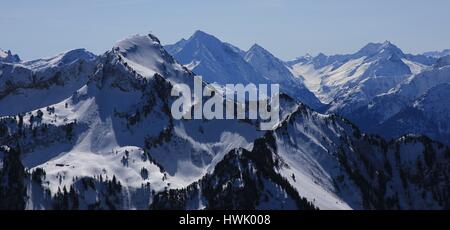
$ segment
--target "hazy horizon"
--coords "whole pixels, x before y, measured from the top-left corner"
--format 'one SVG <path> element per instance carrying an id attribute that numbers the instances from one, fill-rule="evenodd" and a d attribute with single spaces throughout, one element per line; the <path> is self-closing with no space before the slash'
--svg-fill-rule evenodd
<path id="1" fill-rule="evenodd" d="M 77 48 L 84 48 L 98 55 L 111 48 L 117 41 L 134 34 L 152 32 L 165 44 L 172 44 L 183 38 L 189 38 L 197 29 L 209 33 L 244 50 L 257 43 L 284 60 L 290 60 L 308 53 L 315 55 L 321 52 L 327 54 L 353 53 L 368 43 L 390 41 L 407 53 L 422 53 L 428 51 L 438 51 L 450 48 L 450 29 L 443 24 L 450 21 L 450 1 L 438 0 L 432 2 L 420 0 L 406 1 L 407 0 L 366 2 L 354 0 L 339 1 L 325 0 L 318 1 L 268 0 L 247 0 L 243 1 L 233 0 L 225 2 L 186 1 L 145 1 L 141 0 L 121 1 L 117 0 L 73 1 L 64 1 L 48 0 L 30 2 L 19 0 L 12 2 L 3 2 L 0 23 L 4 35 L 0 37 L 0 48 L 17 54 L 25 60 L 49 57 L 65 51 Z"/>

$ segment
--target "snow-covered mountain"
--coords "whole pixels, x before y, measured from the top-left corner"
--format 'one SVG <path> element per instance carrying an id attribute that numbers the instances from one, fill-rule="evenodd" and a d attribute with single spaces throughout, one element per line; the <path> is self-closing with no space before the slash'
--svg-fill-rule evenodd
<path id="1" fill-rule="evenodd" d="M 17 54 L 11 54 L 13 53 L 9 50 L 7 51 L 3 51 L 1 48 L 0 50 L 0 62 L 16 63 L 21 61 L 21 60 Z"/>
<path id="2" fill-rule="evenodd" d="M 114 208 L 148 208 L 152 192 L 158 192 L 168 188 L 176 188 L 181 187 L 203 176 L 216 161 L 227 152 L 237 147 L 247 148 L 260 133 L 254 124 L 237 120 L 215 120 L 208 122 L 194 120 L 180 121 L 174 120 L 170 114 L 172 84 L 183 82 L 193 85 L 193 73 L 180 65 L 166 52 L 154 36 L 148 36 L 134 36 L 119 42 L 114 48 L 98 58 L 96 67 L 85 82 L 72 92 L 69 85 L 64 85 L 68 93 L 67 97 L 56 103 L 51 103 L 18 116 L 6 116 L 1 119 L 1 146 L 13 146 L 11 151 L 18 151 L 15 146 L 19 144 L 23 165 L 31 172 L 45 173 L 44 182 L 27 187 L 27 196 L 34 198 L 27 200 L 27 208 L 38 209 L 55 207 L 55 199 L 46 195 L 63 196 L 68 189 L 77 191 L 77 208 Z M 107 185 L 111 183 L 118 189 L 109 191 Z M 115 201 L 108 200 L 113 196 Z M 64 69 L 64 65 L 56 65 Z"/>
<path id="3" fill-rule="evenodd" d="M 257 70 L 261 74 L 263 78 L 267 79 L 267 81 L 280 82 L 286 81 L 290 81 L 294 82 L 296 79 L 292 74 L 289 69 L 284 62 L 274 56 L 268 51 L 259 45 L 255 44 L 245 53 L 244 60 L 247 62 Z"/>
<path id="4" fill-rule="evenodd" d="M 320 102 L 304 85 L 302 80 L 294 76 L 287 65 L 282 61 L 260 46 L 255 44 L 246 52 L 228 43 L 223 42 L 213 36 L 201 31 L 197 31 L 188 39 L 183 39 L 175 44 L 164 47 L 182 64 L 193 71 L 197 74 L 202 75 L 204 80 L 211 83 L 217 83 L 220 85 L 241 83 L 246 84 L 251 83 L 255 84 L 266 83 L 264 84 L 276 83 L 280 84 L 280 90 L 291 95 L 297 99 L 302 101 L 312 107 L 318 109 L 323 105 Z"/>
<path id="5" fill-rule="evenodd" d="M 0 116 L 11 115 L 28 112 L 49 105 L 59 102 L 68 97 L 86 83 L 91 75 L 93 75 L 96 65 L 96 56 L 89 52 L 83 49 L 78 49 L 62 53 L 52 58 L 16 63 L 4 62 L 0 62 L 0 108 Z M 25 101 L 27 103 L 17 103 Z"/>
<path id="6" fill-rule="evenodd" d="M 258 129 L 258 121 L 246 120 L 175 120 L 170 114 L 170 106 L 175 99 L 169 95 L 175 83 L 193 84 L 194 72 L 178 63 L 164 48 L 153 34 L 132 36 L 119 42 L 109 51 L 98 57 L 81 50 L 65 53 L 53 58 L 11 65 L 3 63 L 1 79 L 5 76 L 15 84 L 0 99 L 0 103 L 21 93 L 32 98 L 15 98 L 17 104 L 32 101 L 29 106 L 11 110 L 1 105 L 0 130 L 0 153 L 2 157 L 0 175 L 0 209 L 247 209 L 447 209 L 450 205 L 448 182 L 450 149 L 423 136 L 406 136 L 389 142 L 362 132 L 350 122 L 336 115 L 325 115 L 318 113 L 284 93 L 280 94 L 281 120 L 271 131 L 263 132 Z M 41 91 L 55 94 L 51 101 L 39 96 Z M 429 99 L 423 98 L 415 103 L 419 109 Z M 441 95 L 438 90 L 430 98 Z M 46 82 L 43 87 L 35 82 Z M 234 102 L 234 106 L 241 106 L 240 102 Z M 11 84 L 2 81 L 0 86 Z"/>
<path id="7" fill-rule="evenodd" d="M 419 72 L 424 66 L 420 64 L 407 60 L 405 54 L 397 47 L 389 42 L 382 43 L 370 43 L 354 54 L 329 56 L 319 55 L 307 62 L 293 63 L 292 67 L 297 76 L 305 78 L 305 84 L 325 103 L 330 104 L 329 112 L 337 112 L 345 115 L 352 112 L 352 110 L 366 104 L 377 95 L 386 92 L 397 85 L 408 77 L 415 71 Z"/>
<path id="8" fill-rule="evenodd" d="M 439 58 L 450 55 L 450 49 L 444 49 L 446 50 L 438 51 L 432 51 L 423 53 L 424 56 L 432 57 L 437 58 Z"/>
<path id="9" fill-rule="evenodd" d="M 321 54 L 315 57 L 307 56 L 288 62 L 298 77 L 303 77 L 308 88 L 316 94 L 324 103 L 329 104 L 327 113 L 337 113 L 347 118 L 359 126 L 364 131 L 377 134 L 387 138 L 397 138 L 406 134 L 424 134 L 448 144 L 448 135 L 446 130 L 438 127 L 446 122 L 445 126 L 450 125 L 447 121 L 440 121 L 440 125 L 434 124 L 434 119 L 423 121 L 424 116 L 412 105 L 424 94 L 439 84 L 448 83 L 448 72 L 447 67 L 450 63 L 450 59 L 446 56 L 439 58 L 435 55 L 417 55 L 405 54 L 396 46 L 389 42 L 382 43 L 370 43 L 354 54 L 328 56 Z M 438 105 L 447 99 L 434 97 Z M 423 111 L 432 115 L 435 111 Z M 424 124 L 419 127 L 415 122 Z M 408 117 L 408 122 L 404 121 Z"/>
<path id="10" fill-rule="evenodd" d="M 282 91 L 316 109 L 320 109 L 323 105 L 318 99 L 304 84 L 302 79 L 294 76 L 286 63 L 272 55 L 271 53 L 259 45 L 255 44 L 245 53 L 244 59 L 248 63 L 256 70 L 259 75 L 265 78 L 265 82 L 279 84 Z"/>
<path id="11" fill-rule="evenodd" d="M 406 136 L 391 142 L 387 142 L 377 137 L 361 133 L 358 129 L 346 120 L 334 115 L 325 116 L 312 111 L 303 105 L 297 105 L 296 110 L 288 116 L 278 128 L 265 134 L 262 138 L 256 140 L 251 151 L 243 149 L 234 150 L 227 154 L 211 173 L 184 189 L 176 189 L 162 192 L 155 197 L 152 208 L 161 209 L 196 209 L 200 208 L 215 209 L 310 209 L 316 207 L 323 209 L 439 209 L 448 207 L 448 179 L 446 175 L 449 171 L 448 150 L 442 145 L 420 136 Z M 433 188 L 433 193 L 427 188 Z"/>
<path id="12" fill-rule="evenodd" d="M 224 43 L 215 37 L 204 32 L 200 31 L 196 31 L 188 40 L 182 40 L 173 45 L 166 46 L 167 51 L 173 55 L 179 62 L 198 74 L 202 76 L 205 81 L 211 83 L 217 83 L 221 85 L 241 83 L 246 84 L 253 81 L 255 84 L 262 83 L 262 79 L 258 75 L 256 71 L 245 61 L 239 52 L 236 52 L 236 48 L 226 43 Z"/>
<path id="13" fill-rule="evenodd" d="M 450 89 L 449 84 L 440 84 L 430 89 L 424 94 L 403 108 L 397 113 L 382 123 L 378 126 L 374 128 L 374 132 L 382 135 L 388 138 L 394 138 L 407 133 L 419 133 L 440 141 L 447 144 L 450 144 L 450 130 L 449 123 L 450 115 L 448 97 L 450 93 Z"/>
<path id="14" fill-rule="evenodd" d="M 402 83 L 387 93 L 377 96 L 366 106 L 360 107 L 354 114 L 347 116 L 352 120 L 368 131 L 381 135 L 387 138 L 394 138 L 408 133 L 421 134 L 425 134 L 444 143 L 449 144 L 449 138 L 450 131 L 447 127 L 450 125 L 444 111 L 448 100 L 445 93 L 450 83 L 450 64 L 448 56 L 438 60 L 434 66 L 429 68 L 418 74 L 412 76 Z"/>

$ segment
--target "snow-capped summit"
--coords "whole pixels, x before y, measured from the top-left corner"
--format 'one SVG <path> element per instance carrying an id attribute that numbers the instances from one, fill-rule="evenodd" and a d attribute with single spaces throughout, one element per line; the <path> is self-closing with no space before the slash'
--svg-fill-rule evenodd
<path id="1" fill-rule="evenodd" d="M 71 63 L 77 60 L 91 61 L 95 59 L 96 57 L 96 55 L 83 48 L 79 48 L 81 49 L 74 49 L 59 55 L 51 60 L 54 62 L 56 61 L 60 64 L 58 65 L 63 65 Z"/>
<path id="2" fill-rule="evenodd" d="M 188 50 L 185 49 L 198 49 L 202 48 L 209 49 L 218 49 L 222 47 L 223 43 L 216 37 L 212 35 L 206 33 L 200 30 L 196 30 L 187 40 L 183 38 L 178 42 L 172 45 L 167 45 L 166 48 L 171 54 L 175 56 L 179 56 L 178 61 L 185 62 L 184 55 L 178 54 L 181 52 L 186 55 Z"/>
<path id="3" fill-rule="evenodd" d="M 315 109 L 319 109 L 322 105 L 312 92 L 309 91 L 304 84 L 302 78 L 295 77 L 285 62 L 279 59 L 258 44 L 254 44 L 245 54 L 244 58 L 246 62 L 250 64 L 256 71 L 259 74 L 264 78 L 266 82 L 271 83 L 279 84 L 282 91 L 295 98 L 301 101 Z"/>
<path id="4" fill-rule="evenodd" d="M 254 44 L 253 44 L 247 52 L 248 53 L 254 52 L 255 53 L 263 53 L 267 54 L 268 52 L 270 55 L 269 51 L 268 51 L 264 48 L 258 44 L 256 43 Z"/>
<path id="5" fill-rule="evenodd" d="M 63 52 L 53 57 L 48 58 L 40 59 L 24 62 L 23 65 L 24 65 L 35 70 L 44 69 L 53 67 L 69 65 L 78 61 L 88 61 L 86 62 L 94 61 L 97 57 L 96 55 L 83 48 L 75 49 Z"/>
<path id="6" fill-rule="evenodd" d="M 390 55 L 394 55 L 400 57 L 400 58 L 404 56 L 404 52 L 395 45 L 389 41 L 386 41 L 382 43 L 370 43 L 365 46 L 357 52 L 354 56 L 358 58 L 363 56 L 370 57 L 376 55 L 386 55 L 384 56 Z"/>
<path id="7" fill-rule="evenodd" d="M 246 53 L 244 57 L 245 61 L 246 61 L 250 64 L 269 81 L 279 82 L 286 81 L 290 81 L 294 79 L 293 75 L 287 67 L 285 63 L 274 56 L 268 51 L 259 45 L 255 43 Z"/>
<path id="8" fill-rule="evenodd" d="M 385 42 L 379 46 L 375 53 L 366 53 L 366 63 L 372 62 L 367 70 L 367 74 L 374 76 L 399 76 L 410 75 L 412 72 L 410 68 L 403 60 L 405 58 L 405 54 L 396 46 L 389 42 Z"/>
<path id="9" fill-rule="evenodd" d="M 320 54 L 307 63 L 297 63 L 292 66 L 293 71 L 298 76 L 302 76 L 305 80 L 305 84 L 325 103 L 330 104 L 329 112 L 337 112 L 346 115 L 355 109 L 365 105 L 373 98 L 379 94 L 384 93 L 397 85 L 413 73 L 413 71 L 418 72 L 423 68 L 422 64 L 416 63 L 407 59 L 406 55 L 396 46 L 388 41 L 381 43 L 370 43 L 365 46 L 353 54 L 327 56 L 323 54 Z"/>
<path id="10" fill-rule="evenodd" d="M 153 77 L 154 73 L 158 73 L 164 76 L 165 75 L 164 71 L 170 68 L 163 67 L 167 65 L 172 65 L 175 67 L 175 62 L 171 55 L 167 53 L 161 44 L 158 38 L 151 34 L 146 35 L 134 35 L 118 42 L 116 44 L 113 49 L 127 65 L 140 74 L 145 77 Z"/>
<path id="11" fill-rule="evenodd" d="M 1 48 L 0 50 L 0 62 L 16 63 L 21 62 L 21 60 L 17 54 L 11 54 L 13 53 L 9 50 L 7 51 L 3 51 Z"/>
<path id="12" fill-rule="evenodd" d="M 201 75 L 206 82 L 215 83 L 222 85 L 227 84 L 244 83 L 261 83 L 262 79 L 256 72 L 242 57 L 243 51 L 241 51 L 235 47 L 221 41 L 215 37 L 202 31 L 198 30 L 187 40 L 182 40 L 176 44 L 167 46 L 168 51 L 175 57 L 177 61 L 184 65 L 188 68 L 192 70 L 197 74 Z"/>
<path id="13" fill-rule="evenodd" d="M 192 36 L 192 38 L 204 41 L 210 41 L 219 40 L 216 37 L 201 30 L 196 30 Z"/>
<path id="14" fill-rule="evenodd" d="M 188 40 L 183 39 L 174 45 L 166 46 L 167 50 L 175 57 L 177 61 L 183 64 L 197 74 L 202 76 L 206 82 L 217 83 L 220 85 L 241 83 L 246 84 L 251 83 L 255 84 L 268 83 L 279 83 L 281 87 L 280 90 L 285 92 L 314 108 L 320 107 L 321 103 L 303 84 L 300 78 L 294 77 L 288 66 L 282 61 L 260 46 L 256 44 L 246 52 L 228 43 L 220 41 L 219 39 L 202 31 L 196 31 Z"/>

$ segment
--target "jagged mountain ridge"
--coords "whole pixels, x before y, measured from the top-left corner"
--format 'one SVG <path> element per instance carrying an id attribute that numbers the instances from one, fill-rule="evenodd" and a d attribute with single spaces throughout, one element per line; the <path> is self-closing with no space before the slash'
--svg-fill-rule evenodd
<path id="1" fill-rule="evenodd" d="M 449 63 L 447 57 L 440 57 L 429 55 L 417 55 L 405 54 L 396 46 L 389 42 L 382 43 L 370 43 L 354 54 L 328 56 L 321 54 L 315 57 L 308 56 L 289 62 L 294 72 L 303 77 L 307 86 L 324 102 L 329 104 L 327 113 L 337 113 L 349 119 L 360 127 L 366 132 L 377 134 L 387 138 L 397 138 L 406 134 L 427 135 L 448 145 L 448 135 L 443 126 L 449 126 L 440 120 L 439 125 L 434 122 L 433 118 L 424 120 L 424 116 L 413 107 L 414 101 L 419 99 L 427 91 L 440 84 L 448 83 L 447 78 L 448 74 L 445 67 Z M 433 98 L 438 101 L 445 101 L 444 98 Z M 425 111 L 425 113 L 433 113 L 433 111 Z M 416 122 L 423 125 L 416 126 Z M 435 102 L 443 105 L 446 103 Z"/>
<path id="2" fill-rule="evenodd" d="M 291 63 L 294 72 L 300 77 L 305 78 L 305 82 L 310 89 L 325 103 L 330 103 L 330 111 L 346 113 L 346 107 L 354 107 L 371 99 L 375 96 L 390 89 L 399 83 L 412 73 L 409 67 L 405 62 L 405 54 L 397 47 L 388 41 L 383 43 L 370 43 L 354 54 L 329 56 L 321 54 L 307 62 Z"/>
<path id="3" fill-rule="evenodd" d="M 246 84 L 250 83 L 257 84 L 267 84 L 276 83 L 280 84 L 280 91 L 287 93 L 312 107 L 318 109 L 323 105 L 320 102 L 304 85 L 301 79 L 295 77 L 285 63 L 257 44 L 253 46 L 247 51 L 243 51 L 233 45 L 221 41 L 217 38 L 202 31 L 196 31 L 188 40 L 184 39 L 172 45 L 164 46 L 180 63 L 185 65 L 197 74 L 201 75 L 206 82 L 213 83 L 217 83 L 220 85 L 241 83 Z"/>
<path id="4" fill-rule="evenodd" d="M 275 131 L 269 131 L 263 138 L 256 140 L 252 151 L 234 150 L 218 164 L 214 171 L 186 188 L 161 192 L 156 198 L 151 208 L 164 209 L 194 209 L 198 208 L 217 209 L 217 205 L 231 209 L 256 209 L 267 206 L 266 200 L 272 201 L 272 208 L 307 209 L 316 206 L 326 209 L 437 209 L 448 207 L 448 192 L 445 184 L 448 179 L 448 159 L 449 149 L 440 144 L 423 137 L 407 136 L 391 142 L 387 142 L 377 137 L 364 134 L 349 122 L 337 116 L 324 116 L 311 111 L 301 104 Z M 295 200 L 296 207 L 288 207 L 283 200 L 277 199 L 276 192 L 271 193 L 273 186 L 269 183 L 275 183 L 284 188 L 287 198 Z M 246 170 L 242 173 L 236 172 L 235 168 L 245 168 L 259 166 L 252 170 Z M 432 183 L 417 183 L 419 178 L 425 178 Z M 256 191 L 247 189 L 248 187 L 257 187 Z M 426 191 L 432 186 L 434 192 Z M 236 202 L 245 198 L 245 202 Z M 297 194 L 306 197 L 301 199 Z"/>
<path id="5" fill-rule="evenodd" d="M 261 82 L 261 80 L 255 70 L 245 62 L 240 53 L 235 52 L 235 47 L 232 47 L 228 44 L 221 42 L 220 40 L 213 36 L 201 31 L 197 31 L 187 40 L 182 40 L 174 45 L 168 46 L 168 51 L 181 63 L 187 66 L 188 68 L 201 75 L 206 82 L 214 83 L 215 82 L 222 85 L 229 83 L 230 84 L 242 83 L 245 84 L 251 82 L 257 84 Z"/>

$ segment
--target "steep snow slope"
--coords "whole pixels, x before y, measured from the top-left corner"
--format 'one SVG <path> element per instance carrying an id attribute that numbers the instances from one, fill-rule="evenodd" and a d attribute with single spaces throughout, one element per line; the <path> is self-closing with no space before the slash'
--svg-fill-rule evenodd
<path id="1" fill-rule="evenodd" d="M 201 180 L 190 185 L 186 189 L 182 189 L 165 191 L 156 195 L 151 207 L 153 209 L 185 209 L 189 210 L 208 209 L 247 210 L 259 209 L 266 210 L 272 209 L 277 210 L 308 210 L 315 209 L 314 205 L 306 199 L 300 196 L 296 190 L 279 174 L 274 171 L 274 167 L 277 167 L 278 163 L 272 159 L 270 151 L 268 151 L 265 142 L 265 138 L 255 141 L 255 145 L 252 151 L 248 151 L 244 149 L 233 150 L 228 153 L 221 162 L 217 164 L 213 172 L 204 176 Z"/>
<path id="2" fill-rule="evenodd" d="M 364 209 L 370 208 L 403 209 L 416 208 L 423 209 L 443 207 L 449 204 L 440 196 L 446 196 L 445 175 L 449 171 L 447 155 L 449 151 L 438 143 L 434 143 L 428 140 L 415 137 L 408 137 L 388 143 L 378 138 L 362 133 L 355 127 L 346 121 L 334 116 L 324 116 L 299 107 L 274 134 L 277 146 L 275 151 L 286 165 L 278 170 L 298 191 L 315 205 L 324 208 L 343 208 Z M 424 176 L 422 169 L 416 169 L 417 164 L 432 171 L 436 180 L 434 186 L 440 195 L 433 196 L 432 193 L 422 194 L 424 188 L 431 186 L 422 182 L 416 183 L 414 178 Z M 406 190 L 410 194 L 404 195 Z M 436 178 L 444 176 L 441 180 Z"/>

